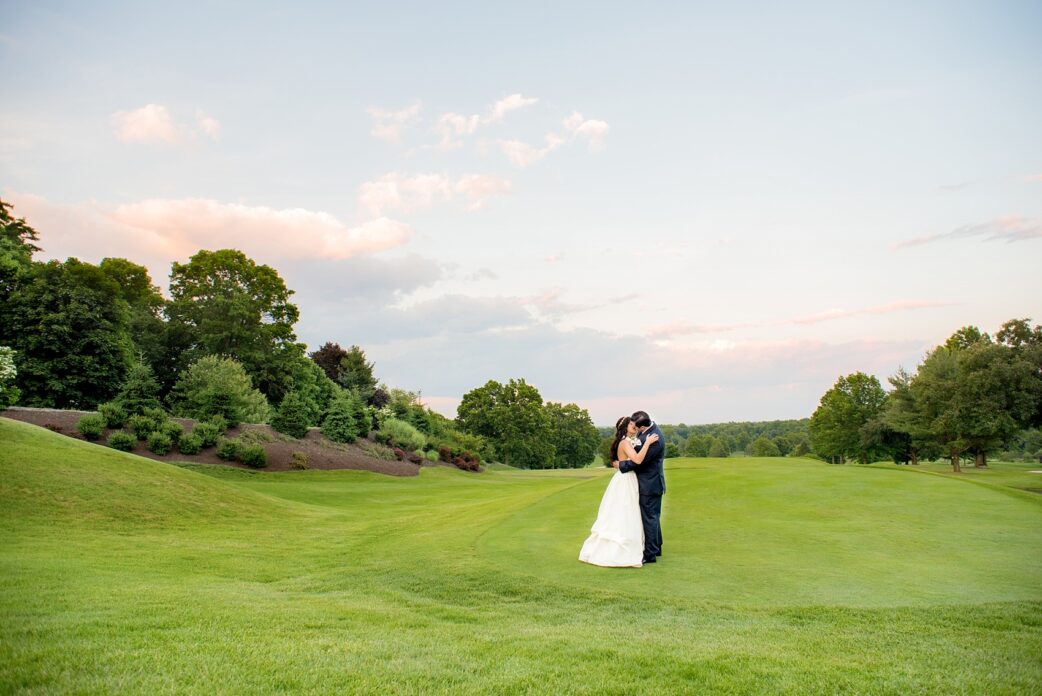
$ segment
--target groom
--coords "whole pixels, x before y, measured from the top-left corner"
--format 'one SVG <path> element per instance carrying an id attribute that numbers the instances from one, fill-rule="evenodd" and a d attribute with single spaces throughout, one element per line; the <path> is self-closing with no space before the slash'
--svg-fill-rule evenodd
<path id="1" fill-rule="evenodd" d="M 665 439 L 658 427 L 645 411 L 636 411 L 631 418 L 638 429 L 641 446 L 638 450 L 642 449 L 647 438 L 653 433 L 659 435 L 659 440 L 653 443 L 640 465 L 634 465 L 629 459 L 614 463 L 619 470 L 625 472 L 634 471 L 637 477 L 639 492 L 639 501 L 644 533 L 644 541 L 643 564 L 654 563 L 661 554 L 662 538 L 660 520 L 662 495 L 665 491 L 665 481 L 663 467 Z"/>

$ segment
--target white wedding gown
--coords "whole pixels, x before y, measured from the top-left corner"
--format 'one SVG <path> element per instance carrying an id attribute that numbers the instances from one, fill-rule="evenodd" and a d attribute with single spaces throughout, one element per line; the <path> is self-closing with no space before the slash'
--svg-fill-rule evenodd
<path id="1" fill-rule="evenodd" d="M 642 567 L 644 536 L 639 504 L 639 492 L 636 474 L 632 472 L 616 472 L 610 481 L 601 501 L 597 518 L 580 552 L 579 560 L 595 565 L 609 567 Z"/>

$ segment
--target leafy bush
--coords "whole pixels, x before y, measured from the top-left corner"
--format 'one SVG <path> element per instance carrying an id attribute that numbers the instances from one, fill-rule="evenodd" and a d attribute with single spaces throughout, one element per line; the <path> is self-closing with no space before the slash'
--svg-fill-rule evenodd
<path id="1" fill-rule="evenodd" d="M 235 440 L 222 437 L 219 437 L 216 443 L 216 453 L 219 458 L 223 460 L 230 461 L 237 458 L 239 451 L 239 443 Z"/>
<path id="2" fill-rule="evenodd" d="M 420 450 L 416 452 L 406 453 L 406 459 L 410 462 L 419 465 L 426 461 L 425 457 Z"/>
<path id="3" fill-rule="evenodd" d="M 322 432 L 330 440 L 335 442 L 348 443 L 352 442 L 358 437 L 364 434 L 359 426 L 361 413 L 368 415 L 364 405 L 357 394 L 341 389 L 334 397 L 322 426 Z"/>
<path id="4" fill-rule="evenodd" d="M 223 431 L 219 427 L 217 423 L 204 421 L 196 424 L 192 429 L 191 434 L 198 438 L 202 448 L 207 448 L 212 447 L 216 444 L 219 437 Z"/>
<path id="5" fill-rule="evenodd" d="M 310 417 L 310 409 L 304 398 L 296 391 L 290 391 L 284 398 L 271 420 L 271 426 L 277 431 L 299 439 L 304 437 L 308 433 Z"/>
<path id="6" fill-rule="evenodd" d="M 406 457 L 406 451 L 396 447 L 392 449 L 396 458 L 400 461 L 404 461 Z"/>
<path id="7" fill-rule="evenodd" d="M 127 422 L 129 415 L 126 409 L 118 401 L 112 401 L 98 405 L 98 411 L 108 428 L 122 428 Z"/>
<path id="8" fill-rule="evenodd" d="M 194 455 L 199 453 L 202 448 L 202 439 L 193 432 L 181 436 L 178 444 L 178 448 L 181 453 L 187 455 Z"/>
<path id="9" fill-rule="evenodd" d="M 133 434 L 123 430 L 119 430 L 111 433 L 107 441 L 108 445 L 114 449 L 127 452 L 132 451 L 137 439 Z"/>
<path id="10" fill-rule="evenodd" d="M 244 464 L 253 468 L 262 468 L 267 466 L 267 459 L 266 452 L 262 446 L 258 444 L 250 444 L 239 448 L 238 455 L 238 459 Z"/>
<path id="11" fill-rule="evenodd" d="M 432 450 L 433 451 L 428 451 L 425 455 L 426 459 L 431 463 L 436 463 L 440 461 L 439 453 Z"/>
<path id="12" fill-rule="evenodd" d="M 127 423 L 128 426 L 138 440 L 145 440 L 152 431 L 154 433 L 155 425 L 151 418 L 138 414 L 130 417 Z"/>
<path id="13" fill-rule="evenodd" d="M 301 470 L 308 469 L 307 456 L 306 452 L 300 451 L 294 451 L 291 455 L 291 468 Z"/>
<path id="14" fill-rule="evenodd" d="M 380 431 L 383 436 L 389 438 L 390 442 L 399 447 L 409 450 L 421 449 L 426 444 L 426 438 L 420 431 L 410 424 L 395 418 L 388 418 L 381 424 Z"/>
<path id="15" fill-rule="evenodd" d="M 447 447 L 440 447 L 437 452 L 438 458 L 441 462 L 451 463 L 453 459 L 453 453 L 451 449 Z"/>
<path id="16" fill-rule="evenodd" d="M 144 408 L 141 413 L 135 414 L 128 419 L 127 424 L 139 440 L 145 440 L 152 432 L 163 431 L 164 425 L 168 420 L 166 412 L 161 409 L 155 408 Z"/>
<path id="17" fill-rule="evenodd" d="M 85 439 L 93 441 L 98 439 L 105 427 L 105 419 L 99 414 L 89 414 L 79 419 L 75 428 L 84 436 Z"/>
<path id="18" fill-rule="evenodd" d="M 159 455 L 165 455 L 171 450 L 173 443 L 169 435 L 161 431 L 155 431 L 148 435 L 146 443 L 149 451 Z"/>
<path id="19" fill-rule="evenodd" d="M 171 393 L 171 400 L 176 414 L 202 420 L 217 415 L 223 416 L 232 428 L 242 422 L 263 423 L 267 420 L 269 408 L 264 395 L 253 387 L 250 378 L 241 364 L 233 359 L 214 356 L 205 356 L 197 361 L 180 376 Z"/>
<path id="20" fill-rule="evenodd" d="M 184 427 L 179 423 L 172 420 L 164 420 L 160 427 L 160 432 L 162 432 L 168 436 L 173 444 L 177 445 L 184 434 Z"/>
<path id="21" fill-rule="evenodd" d="M 459 456 L 454 458 L 453 462 L 456 467 L 462 470 L 469 471 L 479 471 L 479 465 L 476 460 L 468 459 L 462 456 Z"/>

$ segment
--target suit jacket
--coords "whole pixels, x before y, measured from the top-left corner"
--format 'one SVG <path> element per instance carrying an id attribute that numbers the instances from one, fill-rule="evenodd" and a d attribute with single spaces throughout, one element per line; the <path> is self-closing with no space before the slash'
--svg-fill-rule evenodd
<path id="1" fill-rule="evenodd" d="M 641 464 L 638 465 L 629 460 L 620 461 L 619 470 L 623 472 L 634 471 L 637 477 L 640 495 L 661 495 L 665 493 L 664 463 L 665 439 L 657 424 L 653 423 L 651 428 L 642 433 L 640 437 L 641 446 L 638 451 L 643 450 L 645 440 L 653 433 L 658 434 L 660 439 L 651 445 Z"/>

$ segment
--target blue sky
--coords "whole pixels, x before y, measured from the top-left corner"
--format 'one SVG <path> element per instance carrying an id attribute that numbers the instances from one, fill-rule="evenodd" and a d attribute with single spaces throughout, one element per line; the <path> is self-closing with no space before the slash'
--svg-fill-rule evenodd
<path id="1" fill-rule="evenodd" d="M 0 63 L 7 87 L 0 108 L 0 193 L 40 231 L 46 258 L 124 256 L 146 263 L 163 286 L 170 264 L 201 248 L 236 247 L 281 271 L 302 309 L 298 335 L 313 348 L 327 340 L 364 346 L 386 383 L 422 391 L 425 401 L 450 415 L 461 394 L 491 378 L 526 377 L 549 399 L 579 402 L 602 424 L 639 407 L 668 422 L 805 417 L 838 375 L 860 369 L 885 377 L 966 323 L 992 330 L 1011 316 L 1042 320 L 1042 51 L 1042 7 L 1037 3 L 851 3 L 609 4 L 316 3 L 284 6 L 255 3 L 5 3 L 0 4 Z"/>

